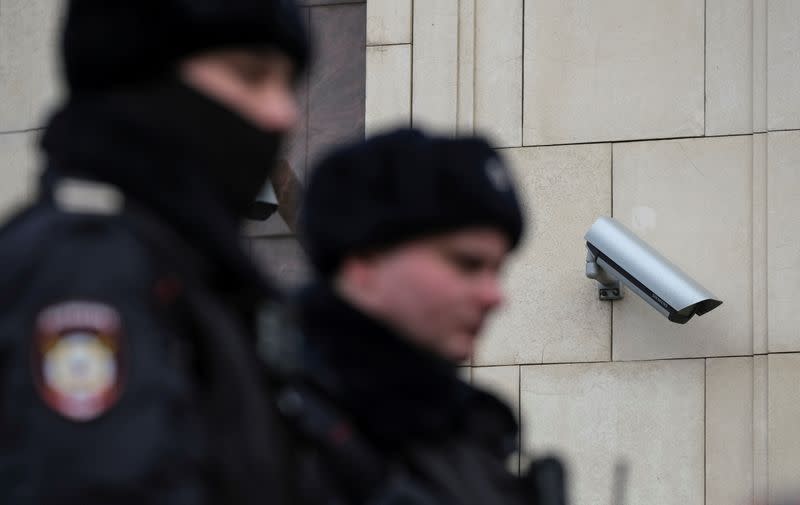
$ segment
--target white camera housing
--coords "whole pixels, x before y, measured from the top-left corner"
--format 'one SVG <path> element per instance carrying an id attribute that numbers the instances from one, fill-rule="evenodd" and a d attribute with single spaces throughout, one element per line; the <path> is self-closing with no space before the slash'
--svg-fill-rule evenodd
<path id="1" fill-rule="evenodd" d="M 600 299 L 611 300 L 623 298 L 620 283 L 625 285 L 672 322 L 683 324 L 689 321 L 694 314 L 702 315 L 723 304 L 715 296 L 616 220 L 608 217 L 600 217 L 592 226 L 585 236 L 587 244 L 586 276 L 600 282 Z"/>
<path id="2" fill-rule="evenodd" d="M 277 196 L 273 185 L 271 181 L 267 179 L 267 181 L 252 205 L 247 217 L 250 219 L 260 221 L 265 221 L 277 211 L 279 204 Z"/>

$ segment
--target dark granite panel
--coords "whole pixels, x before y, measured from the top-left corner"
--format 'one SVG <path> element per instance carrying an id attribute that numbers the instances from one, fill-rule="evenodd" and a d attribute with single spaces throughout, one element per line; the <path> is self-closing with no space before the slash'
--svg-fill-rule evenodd
<path id="1" fill-rule="evenodd" d="M 366 3 L 311 7 L 310 24 L 317 54 L 309 79 L 308 167 L 312 166 L 319 156 L 334 146 L 353 139 L 364 137 L 366 55 Z"/>
<path id="2" fill-rule="evenodd" d="M 297 126 L 287 141 L 284 159 L 289 162 L 290 167 L 300 180 L 304 180 L 307 170 L 308 128 L 308 84 L 305 77 L 298 87 L 298 108 L 301 115 Z"/>
<path id="3" fill-rule="evenodd" d="M 289 166 L 299 181 L 305 181 L 307 168 L 307 155 L 308 147 L 307 143 L 308 131 L 308 84 L 307 76 L 302 79 L 298 87 L 297 98 L 300 115 L 298 124 L 287 140 L 279 168 L 288 161 Z M 292 233 L 292 229 L 279 214 L 275 214 L 265 221 L 247 221 L 244 226 L 244 233 L 249 236 L 263 236 L 284 235 Z M 306 23 L 309 24 L 309 8 L 302 8 Z M 291 205 L 295 204 L 293 200 Z"/>
<path id="4" fill-rule="evenodd" d="M 326 2 L 314 0 L 310 3 L 331 4 L 330 6 L 304 7 L 306 18 L 313 34 L 316 54 L 310 71 L 299 90 L 298 101 L 302 116 L 296 129 L 288 140 L 281 166 L 287 164 L 300 183 L 304 184 L 313 161 L 332 146 L 364 136 L 366 16 L 366 4 L 362 2 Z M 244 227 L 244 234 L 251 237 L 266 237 L 285 236 L 293 232 L 292 222 L 301 190 L 286 177 L 277 177 L 274 181 L 282 208 L 266 221 L 248 221 Z"/>

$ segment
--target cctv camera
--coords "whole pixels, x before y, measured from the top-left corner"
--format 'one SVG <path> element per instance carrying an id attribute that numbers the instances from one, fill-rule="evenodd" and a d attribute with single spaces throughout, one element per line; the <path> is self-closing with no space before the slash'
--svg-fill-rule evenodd
<path id="1" fill-rule="evenodd" d="M 263 221 L 268 219 L 278 209 L 279 203 L 273 184 L 268 180 L 263 188 L 252 204 L 247 217 L 250 219 Z"/>
<path id="2" fill-rule="evenodd" d="M 684 324 L 695 314 L 702 315 L 723 304 L 707 290 L 617 221 L 608 217 L 600 217 L 592 226 L 585 236 L 587 243 L 586 275 L 600 283 L 600 300 L 622 299 L 621 282 L 673 322 Z"/>

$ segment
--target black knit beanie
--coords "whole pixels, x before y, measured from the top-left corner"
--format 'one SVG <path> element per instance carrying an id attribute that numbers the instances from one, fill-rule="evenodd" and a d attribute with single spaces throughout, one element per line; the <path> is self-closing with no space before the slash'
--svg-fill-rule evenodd
<path id="1" fill-rule="evenodd" d="M 96 92 L 146 80 L 166 72 L 184 57 L 206 50 L 233 47 L 274 48 L 286 53 L 295 63 L 298 75 L 306 67 L 309 52 L 307 31 L 294 0 L 70 0 L 63 36 L 63 64 L 67 85 L 73 95 Z"/>
<path id="2" fill-rule="evenodd" d="M 346 256 L 389 247 L 418 237 L 475 226 L 485 226 L 497 229 L 507 236 L 513 249 L 518 243 L 523 231 L 523 217 L 509 171 L 495 151 L 481 138 L 454 139 L 431 137 L 416 130 L 409 129 L 396 131 L 339 149 L 322 160 L 312 173 L 300 217 L 300 234 L 312 263 L 322 276 L 334 274 Z"/>

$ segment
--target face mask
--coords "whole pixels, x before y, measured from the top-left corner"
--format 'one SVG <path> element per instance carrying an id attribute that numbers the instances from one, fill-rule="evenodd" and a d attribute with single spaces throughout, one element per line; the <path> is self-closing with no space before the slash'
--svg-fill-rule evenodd
<path id="1" fill-rule="evenodd" d="M 163 145 L 169 150 L 179 149 L 186 155 L 181 157 L 196 165 L 196 176 L 205 178 L 213 191 L 227 209 L 238 217 L 246 217 L 251 210 L 253 203 L 265 185 L 279 154 L 285 132 L 275 131 L 266 131 L 257 127 L 211 98 L 183 83 L 177 78 L 170 78 L 125 95 L 130 115 L 145 128 L 150 128 L 160 137 Z"/>

